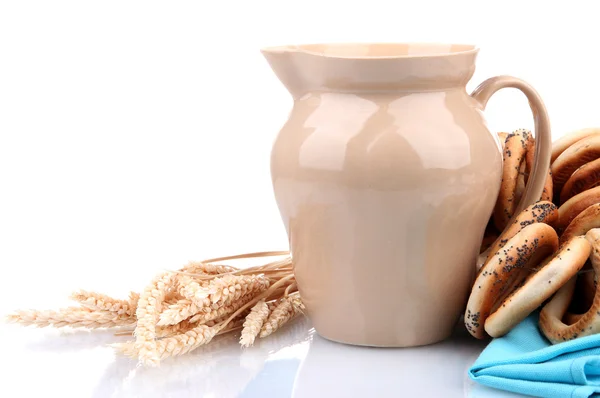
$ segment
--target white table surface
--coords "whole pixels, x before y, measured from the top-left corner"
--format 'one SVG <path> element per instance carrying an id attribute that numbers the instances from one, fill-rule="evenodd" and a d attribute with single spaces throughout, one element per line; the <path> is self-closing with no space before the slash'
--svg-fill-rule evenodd
<path id="1" fill-rule="evenodd" d="M 185 356 L 166 360 L 156 370 L 137 367 L 135 361 L 118 356 L 105 344 L 126 340 L 128 337 L 115 337 L 112 331 L 96 331 L 41 329 L 0 324 L 0 333 L 3 343 L 3 373 L 1 389 L 13 397 L 204 397 L 208 398 L 245 397 L 447 397 L 516 397 L 517 395 L 495 390 L 475 384 L 467 377 L 467 371 L 487 342 L 475 340 L 459 327 L 452 339 L 436 345 L 405 349 L 386 349 L 348 346 L 326 340 L 317 335 L 306 317 L 297 319 L 279 332 L 267 338 L 259 340 L 256 345 L 248 349 L 241 349 L 238 344 L 239 332 L 223 336 Z"/>

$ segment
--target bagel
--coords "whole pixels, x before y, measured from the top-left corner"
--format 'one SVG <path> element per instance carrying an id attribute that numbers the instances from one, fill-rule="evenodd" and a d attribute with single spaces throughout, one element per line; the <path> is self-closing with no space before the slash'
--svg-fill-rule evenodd
<path id="1" fill-rule="evenodd" d="M 589 206 L 582 211 L 575 217 L 572 220 L 565 229 L 560 238 L 560 243 L 563 243 L 575 236 L 585 235 L 591 228 L 600 228 L 600 202 Z"/>
<path id="2" fill-rule="evenodd" d="M 570 198 L 584 191 L 600 185 L 600 158 L 583 165 L 577 169 L 565 183 L 560 193 L 560 202 L 564 203 Z"/>
<path id="3" fill-rule="evenodd" d="M 507 241 L 511 238 L 523 228 L 528 225 L 538 222 L 546 223 L 552 226 L 558 218 L 558 213 L 557 208 L 552 202 L 537 202 L 523 210 L 518 216 L 512 224 L 507 227 L 503 233 L 499 236 L 491 244 L 484 248 L 483 243 L 487 238 L 484 236 L 476 264 L 476 268 L 479 274 L 482 270 L 482 266 L 486 263 L 490 253 L 495 253 L 505 245 Z M 492 226 L 488 225 L 486 229 L 486 234 L 491 233 L 495 232 Z"/>
<path id="4" fill-rule="evenodd" d="M 504 229 L 513 215 L 518 204 L 516 196 L 516 189 L 518 184 L 519 172 L 523 162 L 525 161 L 527 152 L 533 145 L 533 139 L 529 131 L 521 129 L 508 135 L 506 139 L 503 154 L 503 169 L 501 186 L 493 214 L 494 223 L 498 230 L 504 230 Z"/>
<path id="5" fill-rule="evenodd" d="M 575 276 L 585 263 L 590 254 L 591 244 L 582 236 L 572 238 L 553 255 L 546 259 L 538 268 L 525 279 L 524 283 L 513 291 L 499 304 L 497 309 L 485 320 L 485 331 L 492 337 L 501 337 L 523 320 L 566 283 Z"/>
<path id="6" fill-rule="evenodd" d="M 591 306 L 588 311 L 580 316 L 572 316 L 571 319 L 574 323 L 570 325 L 565 324 L 561 320 L 565 314 L 572 299 L 576 284 L 576 277 L 570 279 L 542 309 L 540 313 L 539 322 L 539 326 L 543 334 L 553 343 L 558 343 L 562 341 L 571 340 L 575 338 L 594 334 L 600 332 L 600 288 L 596 286 L 594 299 Z M 586 233 L 585 238 L 593 249 L 590 257 L 594 271 L 600 274 L 600 229 L 592 229 Z"/>
<path id="7" fill-rule="evenodd" d="M 562 229 L 560 230 L 567 228 L 572 221 L 581 213 L 590 206 L 594 204 L 600 203 L 600 187 L 596 187 L 580 193 L 572 197 L 559 207 L 558 212 L 558 220 L 556 224 L 557 228 Z"/>
<path id="8" fill-rule="evenodd" d="M 498 252 L 507 242 L 511 238 L 526 226 L 538 222 L 548 224 L 552 226 L 558 219 L 558 213 L 557 208 L 552 202 L 537 202 L 523 210 L 518 216 L 512 224 L 508 226 L 496 240 L 484 251 L 479 254 L 476 264 L 478 272 L 477 275 L 483 270 L 482 266 L 486 263 L 490 254 Z"/>
<path id="9" fill-rule="evenodd" d="M 587 163 L 600 158 L 600 134 L 592 134 L 576 142 L 559 155 L 551 165 L 551 169 L 553 176 L 554 188 L 557 192 L 561 192 L 563 186 L 566 182 L 577 169 Z"/>
<path id="10" fill-rule="evenodd" d="M 495 304 L 508 292 L 510 287 L 524 278 L 523 270 L 531 268 L 556 250 L 558 246 L 558 236 L 552 227 L 543 223 L 534 223 L 526 226 L 506 242 L 504 246 L 497 253 L 491 253 L 490 257 L 481 269 L 475 280 L 467 305 L 464 319 L 467 330 L 476 338 L 481 338 L 485 337 L 484 325 Z"/>
<path id="11" fill-rule="evenodd" d="M 552 164 L 556 159 L 562 153 L 568 148 L 575 143 L 580 140 L 594 134 L 600 133 L 600 128 L 586 128 L 580 130 L 574 131 L 565 135 L 553 143 L 552 147 L 551 160 Z"/>

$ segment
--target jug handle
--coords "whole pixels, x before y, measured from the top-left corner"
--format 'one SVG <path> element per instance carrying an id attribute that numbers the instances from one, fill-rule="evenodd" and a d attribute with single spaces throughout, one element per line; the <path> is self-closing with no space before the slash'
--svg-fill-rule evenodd
<path id="1" fill-rule="evenodd" d="M 549 120 L 545 106 L 541 98 L 534 88 L 524 81 L 515 77 L 507 76 L 498 76 L 487 79 L 483 82 L 472 92 L 471 96 L 485 109 L 487 102 L 494 93 L 503 88 L 515 88 L 521 91 L 527 98 L 534 117 L 534 133 L 536 144 L 535 143 L 534 162 L 527 185 L 520 201 L 516 207 L 513 215 L 507 225 L 511 225 L 522 210 L 538 201 L 541 197 L 550 164 L 551 148 L 551 133 Z"/>

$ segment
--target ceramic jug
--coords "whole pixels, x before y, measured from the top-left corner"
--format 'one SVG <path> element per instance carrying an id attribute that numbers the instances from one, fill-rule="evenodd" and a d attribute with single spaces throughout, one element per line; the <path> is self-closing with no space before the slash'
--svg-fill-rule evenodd
<path id="1" fill-rule="evenodd" d="M 271 154 L 271 171 L 275 197 L 288 235 L 298 287 L 316 331 L 325 338 L 344 343 L 373 346 L 414 346 L 438 342 L 450 335 L 464 308 L 474 275 L 480 243 L 500 188 L 502 167 L 502 154 L 498 138 L 488 130 L 482 113 L 490 96 L 500 88 L 511 87 L 521 90 L 528 99 L 534 116 L 536 142 L 535 163 L 517 212 L 540 199 L 549 164 L 551 139 L 548 118 L 542 100 L 531 86 L 515 77 L 501 76 L 486 80 L 469 96 L 465 86 L 474 73 L 477 48 L 471 45 L 443 44 L 322 44 L 272 47 L 261 50 L 272 69 L 294 98 L 291 115 L 276 138 Z"/>

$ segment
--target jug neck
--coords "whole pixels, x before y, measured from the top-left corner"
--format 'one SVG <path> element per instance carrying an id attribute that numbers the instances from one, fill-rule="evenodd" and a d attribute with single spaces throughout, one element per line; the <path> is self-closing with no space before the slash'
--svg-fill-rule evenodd
<path id="1" fill-rule="evenodd" d="M 350 92 L 437 91 L 465 87 L 475 70 L 475 61 L 478 49 L 471 45 L 459 45 L 416 43 L 375 43 L 373 44 L 320 44 L 293 46 L 270 47 L 262 50 L 272 69 L 294 98 L 298 98 L 308 92 L 319 91 Z"/>

